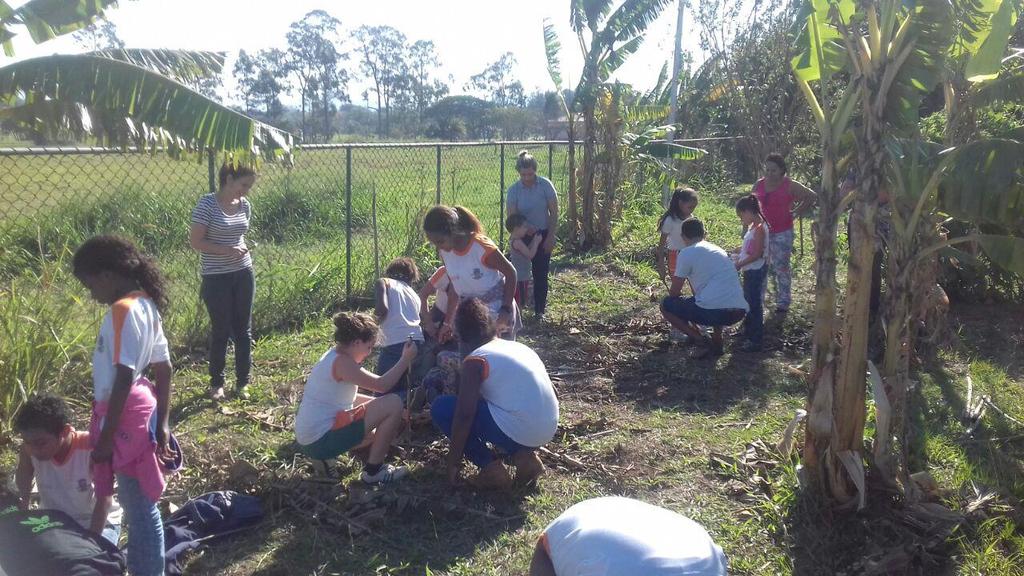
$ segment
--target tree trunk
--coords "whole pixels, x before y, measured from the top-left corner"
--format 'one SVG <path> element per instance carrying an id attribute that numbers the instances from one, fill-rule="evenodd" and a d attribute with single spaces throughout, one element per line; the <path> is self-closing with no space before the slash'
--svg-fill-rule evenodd
<path id="1" fill-rule="evenodd" d="M 569 111 L 567 118 L 567 134 L 569 143 L 567 152 L 568 174 L 567 207 L 567 222 L 569 229 L 568 233 L 569 245 L 574 248 L 578 246 L 579 238 L 579 229 L 578 198 L 576 186 L 575 138 L 575 118 L 573 112 Z"/>
<path id="2" fill-rule="evenodd" d="M 589 101 L 584 104 L 583 111 L 584 117 L 583 181 L 581 189 L 583 205 L 582 223 L 583 247 L 588 249 L 593 243 L 595 238 L 594 213 L 595 162 L 596 134 L 595 105 Z"/>

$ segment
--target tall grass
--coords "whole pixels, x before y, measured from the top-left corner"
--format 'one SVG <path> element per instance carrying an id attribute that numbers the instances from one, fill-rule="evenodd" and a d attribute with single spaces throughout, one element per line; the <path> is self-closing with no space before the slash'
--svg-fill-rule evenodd
<path id="1" fill-rule="evenodd" d="M 200 195 L 207 192 L 206 166 L 149 156 L 0 156 L 0 344 L 0 421 L 7 422 L 20 403 L 35 390 L 47 387 L 62 391 L 73 385 L 88 386 L 88 351 L 102 308 L 90 302 L 69 271 L 69 256 L 80 243 L 95 234 L 114 233 L 131 239 L 155 258 L 169 282 L 170 305 L 164 317 L 165 330 L 176 353 L 203 350 L 208 334 L 208 316 L 199 296 L 199 256 L 187 247 L 192 209 Z M 352 150 L 351 198 L 346 202 L 346 155 L 343 149 L 299 151 L 294 167 L 265 164 L 252 192 L 253 220 L 247 239 L 252 250 L 256 280 L 253 326 L 256 336 L 291 329 L 342 305 L 351 297 L 358 303 L 370 295 L 376 257 L 383 264 L 400 255 L 414 256 L 426 274 L 437 265 L 435 252 L 426 245 L 420 227 L 421 217 L 437 198 L 436 149 L 358 148 Z M 500 236 L 500 166 L 497 146 L 443 149 L 441 195 L 444 202 L 464 204 L 476 212 L 496 241 Z M 556 152 L 554 182 L 561 192 L 566 178 L 565 149 Z M 506 151 L 506 187 L 516 179 L 514 151 Z M 375 192 L 378 199 L 376 250 L 373 235 L 371 207 Z M 542 167 L 546 167 L 546 147 L 536 151 Z M 345 251 L 350 237 L 351 255 Z M 352 291 L 345 291 L 350 277 Z"/>

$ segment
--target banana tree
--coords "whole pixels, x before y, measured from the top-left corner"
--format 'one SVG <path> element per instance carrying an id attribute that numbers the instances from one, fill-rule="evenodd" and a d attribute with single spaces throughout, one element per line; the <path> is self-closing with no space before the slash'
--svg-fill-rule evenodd
<path id="1" fill-rule="evenodd" d="M 844 71 L 852 78 L 844 99 L 850 94 L 856 101 L 839 105 L 861 111 L 853 133 L 856 139 L 858 186 L 847 201 L 852 205 L 850 253 L 837 359 L 830 359 L 827 351 L 816 349 L 810 413 L 804 457 L 811 476 L 838 503 L 865 505 L 863 438 L 866 417 L 865 390 L 872 262 L 876 247 L 876 221 L 886 159 L 882 134 L 906 134 L 916 130 L 918 109 L 923 97 L 939 82 L 944 57 L 951 43 L 951 11 L 946 0 L 925 0 L 913 3 L 890 0 L 861 1 L 811 0 L 803 8 L 808 20 L 803 37 L 808 45 L 800 61 L 810 69 Z M 907 391 L 894 388 L 889 394 L 895 421 L 901 420 Z M 834 312 L 816 304 L 817 320 L 830 321 Z M 817 109 L 813 100 L 808 99 L 821 128 L 824 110 Z M 824 144 L 836 143 L 838 135 L 830 133 Z M 816 344 L 824 344 L 824 335 L 816 334 Z M 805 83 L 800 83 L 806 97 L 810 95 Z M 889 382 L 890 389 L 907 384 Z"/>
<path id="2" fill-rule="evenodd" d="M 574 102 L 580 111 L 584 122 L 582 181 L 581 185 L 582 205 L 582 247 L 592 247 L 596 241 L 595 182 L 597 166 L 597 108 L 600 96 L 608 89 L 604 85 L 610 77 L 642 44 L 646 29 L 672 0 L 626 0 L 616 7 L 612 0 L 570 0 L 570 24 L 576 35 L 584 60 L 583 70 L 575 92 Z"/>
<path id="3" fill-rule="evenodd" d="M 221 72 L 224 57 L 215 53 L 160 50 L 117 50 L 74 55 L 55 55 L 25 60 L 0 67 L 0 117 L 47 129 L 63 128 L 79 136 L 91 135 L 104 144 L 120 145 L 135 144 L 142 148 L 164 147 L 173 154 L 188 150 L 212 149 L 225 152 L 242 161 L 288 153 L 291 146 L 291 134 L 254 120 L 202 95 L 184 83 L 198 77 Z M 22 27 L 27 29 L 32 40 L 38 43 L 75 31 L 104 16 L 104 9 L 117 3 L 103 0 L 56 1 L 52 0 L 32 0 L 15 9 L 0 0 L 0 40 L 8 57 L 14 54 L 12 40 Z"/>
<path id="4" fill-rule="evenodd" d="M 553 24 L 548 18 L 543 21 L 543 34 L 548 73 L 556 89 L 557 96 L 567 120 L 568 152 L 569 179 L 566 193 L 567 203 L 568 245 L 574 247 L 578 245 L 580 226 L 578 208 L 578 194 L 576 184 L 575 155 L 575 134 L 576 118 L 574 109 L 565 99 L 560 60 L 561 44 Z"/>
<path id="5" fill-rule="evenodd" d="M 887 179 L 891 196 L 891 230 L 887 236 L 888 258 L 885 303 L 886 345 L 881 375 L 894 408 L 903 407 L 904 414 L 908 411 L 906 395 L 911 353 L 914 349 L 915 331 L 920 314 L 932 304 L 935 284 L 936 255 L 943 251 L 961 259 L 966 257 L 954 247 L 969 242 L 978 243 L 992 261 L 1015 273 L 1024 273 L 1024 239 L 1004 234 L 973 234 L 949 239 L 942 227 L 943 220 L 952 217 L 983 227 L 991 225 L 1012 227 L 1024 213 L 1024 142 L 1004 139 L 981 140 L 950 149 L 915 138 L 908 140 L 891 139 L 886 147 Z M 874 447 L 874 461 L 884 477 L 900 484 L 911 501 L 917 496 L 906 460 L 910 443 L 907 419 L 896 410 L 891 421 L 894 428 L 878 427 Z"/>

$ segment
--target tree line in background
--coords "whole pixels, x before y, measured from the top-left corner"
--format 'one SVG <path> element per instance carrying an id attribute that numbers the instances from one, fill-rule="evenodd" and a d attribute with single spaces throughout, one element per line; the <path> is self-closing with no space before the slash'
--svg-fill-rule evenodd
<path id="1" fill-rule="evenodd" d="M 361 26 L 347 34 L 340 20 L 321 10 L 314 10 L 289 26 L 285 48 L 267 48 L 254 52 L 240 51 L 231 71 L 238 85 L 234 95 L 240 111 L 275 126 L 301 135 L 304 142 L 326 142 L 343 135 L 350 138 L 410 139 L 425 138 L 446 140 L 551 138 L 564 137 L 564 121 L 555 92 L 527 93 L 516 75 L 516 57 L 508 51 L 469 79 L 463 88 L 468 95 L 449 95 L 453 77 L 443 75 L 435 44 L 429 40 L 412 40 L 392 26 Z M 125 47 L 114 26 L 108 21 L 100 21 L 74 34 L 79 46 L 91 51 Z M 189 86 L 207 96 L 219 99 L 224 91 L 220 75 L 198 79 Z M 350 96 L 350 85 L 354 79 L 364 80 L 369 86 L 354 103 Z M 298 98 L 299 108 L 287 107 L 281 100 L 290 95 Z"/>

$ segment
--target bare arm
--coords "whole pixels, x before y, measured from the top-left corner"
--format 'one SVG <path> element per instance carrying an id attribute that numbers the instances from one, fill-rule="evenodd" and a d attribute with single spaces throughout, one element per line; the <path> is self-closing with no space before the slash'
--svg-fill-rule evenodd
<path id="1" fill-rule="evenodd" d="M 807 213 L 817 203 L 817 194 L 812 190 L 801 183 L 791 180 L 791 192 L 797 201 L 794 207 L 794 214 L 801 216 Z"/>
<path id="2" fill-rule="evenodd" d="M 667 265 L 666 258 L 667 234 L 661 232 L 659 242 L 656 248 L 656 269 L 662 278 L 666 275 Z"/>
<path id="3" fill-rule="evenodd" d="M 217 255 L 243 255 L 249 250 L 243 246 L 226 246 L 213 243 L 206 239 L 208 227 L 204 224 L 194 223 L 191 226 L 189 236 L 189 243 L 191 248 L 198 252 Z"/>
<path id="4" fill-rule="evenodd" d="M 470 360 L 462 363 L 462 375 L 457 398 L 452 430 L 449 453 L 447 459 L 447 466 L 449 481 L 453 482 L 457 477 L 463 456 L 466 442 L 476 414 L 478 401 L 480 397 L 480 388 L 483 378 L 483 362 L 478 360 Z"/>
<path id="5" fill-rule="evenodd" d="M 379 278 L 375 284 L 375 314 L 379 320 L 383 320 L 387 317 L 388 311 L 387 296 L 386 298 L 387 288 L 387 281 L 383 278 Z"/>
<path id="6" fill-rule="evenodd" d="M 497 250 L 493 250 L 484 259 L 486 265 L 499 271 L 505 277 L 505 281 L 502 305 L 511 309 L 514 297 L 517 279 L 515 268 L 503 254 Z"/>
<path id="7" fill-rule="evenodd" d="M 19 454 L 19 459 L 15 477 L 16 484 L 19 494 L 19 509 L 26 510 L 29 508 L 34 476 L 34 469 L 28 449 L 23 447 Z"/>
<path id="8" fill-rule="evenodd" d="M 361 388 L 380 393 L 387 393 L 395 386 L 411 364 L 417 353 L 417 346 L 414 342 L 410 341 L 405 344 L 400 361 L 385 373 L 379 376 L 361 367 L 345 355 L 339 355 L 340 359 L 338 369 L 342 380 L 352 383 Z"/>
<path id="9" fill-rule="evenodd" d="M 531 562 L 529 576 L 557 576 L 554 570 L 553 564 L 541 540 L 538 539 Z"/>
<path id="10" fill-rule="evenodd" d="M 682 288 L 685 283 L 685 279 L 678 277 L 673 275 L 671 285 L 669 289 L 669 296 L 676 297 L 680 296 Z"/>
<path id="11" fill-rule="evenodd" d="M 97 498 L 92 514 L 89 529 L 90 531 L 96 534 L 101 534 L 106 524 L 110 508 L 113 502 L 113 496 L 109 495 L 102 498 Z"/>
<path id="12" fill-rule="evenodd" d="M 114 434 L 119 426 L 122 415 L 132 384 L 133 369 L 117 363 L 115 377 L 108 403 L 108 409 L 100 435 L 96 442 L 92 455 L 93 461 L 98 463 L 109 462 L 112 455 Z"/>
<path id="13" fill-rule="evenodd" d="M 169 413 L 171 389 L 171 378 L 173 370 L 170 361 L 162 361 L 150 364 L 155 379 L 157 403 L 157 414 L 158 420 L 157 431 L 158 453 L 169 456 L 170 452 L 168 444 L 170 435 L 169 420 Z"/>
<path id="14" fill-rule="evenodd" d="M 556 242 L 558 223 L 558 210 L 557 195 L 548 202 L 547 237 L 544 242 L 544 249 L 546 253 L 551 253 Z"/>

